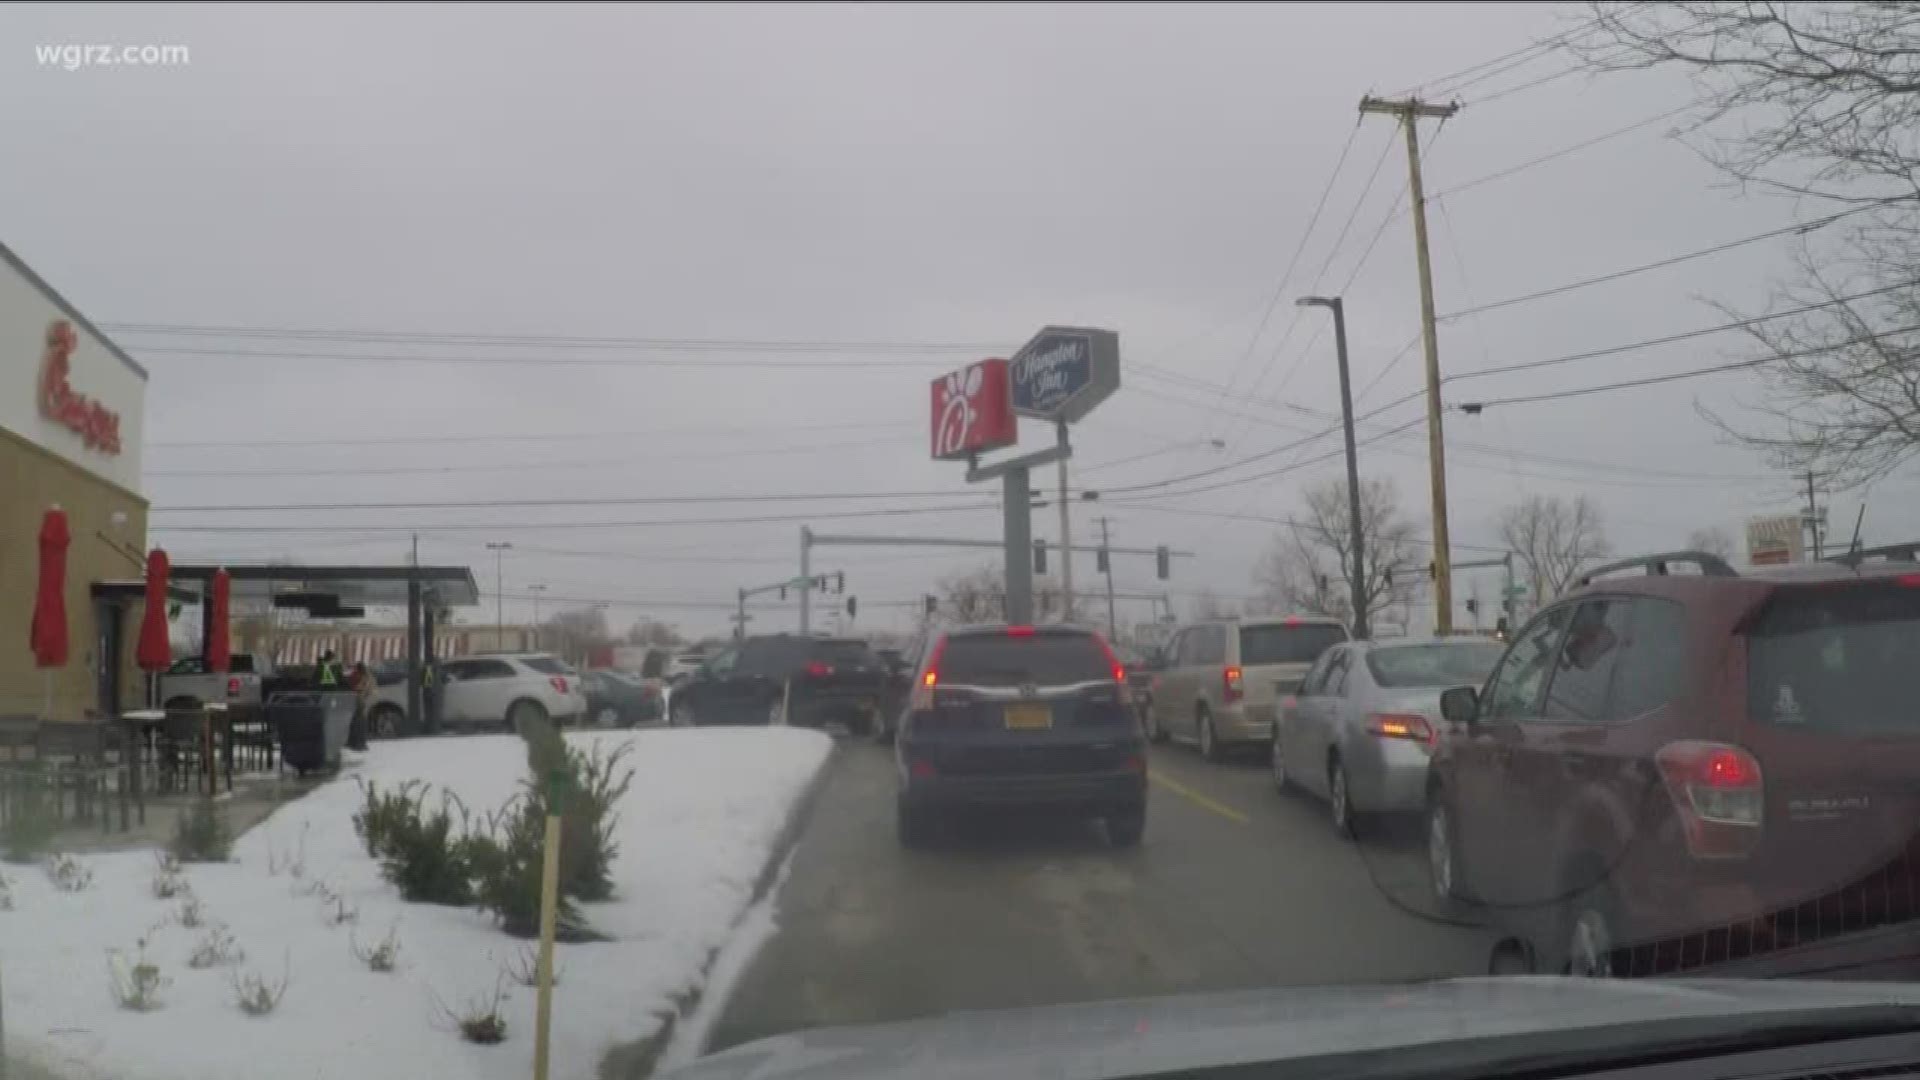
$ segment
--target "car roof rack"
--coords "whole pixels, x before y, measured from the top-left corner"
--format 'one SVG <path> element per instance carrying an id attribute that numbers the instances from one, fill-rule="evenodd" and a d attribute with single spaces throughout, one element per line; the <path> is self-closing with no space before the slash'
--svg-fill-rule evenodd
<path id="1" fill-rule="evenodd" d="M 1670 573 L 1670 563 L 1690 564 L 1698 566 L 1702 576 L 1719 577 L 1738 577 L 1738 573 L 1726 560 L 1712 553 L 1698 550 L 1681 550 L 1636 557 L 1602 565 L 1583 572 L 1577 580 L 1583 586 L 1602 576 L 1627 570 L 1644 568 L 1647 575 L 1664 576 Z"/>
<path id="2" fill-rule="evenodd" d="M 1877 560 L 1908 562 L 1920 561 L 1920 540 L 1898 544 L 1886 545 L 1868 549 L 1852 549 L 1837 555 L 1828 557 L 1822 561 L 1854 568 L 1869 560 Z"/>

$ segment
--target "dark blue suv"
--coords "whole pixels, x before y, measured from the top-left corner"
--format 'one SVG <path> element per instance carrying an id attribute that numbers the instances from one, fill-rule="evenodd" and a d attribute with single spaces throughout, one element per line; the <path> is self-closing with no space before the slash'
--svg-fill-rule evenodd
<path id="1" fill-rule="evenodd" d="M 904 846 L 922 846 L 942 817 L 989 809 L 1034 809 L 1052 814 L 1102 818 L 1115 846 L 1138 845 L 1144 829 L 1146 805 L 1146 743 L 1130 699 L 1125 670 L 1101 635 L 1079 627 L 991 625 L 948 630 L 933 640 L 914 676 L 912 695 L 896 740 L 898 831 Z"/>

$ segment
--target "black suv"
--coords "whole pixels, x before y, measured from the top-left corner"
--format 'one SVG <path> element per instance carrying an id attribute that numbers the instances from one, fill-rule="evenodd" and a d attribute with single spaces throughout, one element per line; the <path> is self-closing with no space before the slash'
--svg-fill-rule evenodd
<path id="1" fill-rule="evenodd" d="M 1139 720 L 1131 706 L 1124 669 L 1101 635 L 1078 627 L 993 625 L 950 630 L 933 639 L 914 678 L 911 702 L 902 717 L 895 750 L 898 776 L 897 817 L 900 841 L 909 847 L 923 845 L 941 816 L 993 808 L 1028 808 L 1104 819 L 1110 840 L 1118 847 L 1136 846 L 1142 838 L 1146 809 L 1146 746 Z"/>
<path id="2" fill-rule="evenodd" d="M 816 727 L 837 720 L 857 734 L 870 734 L 885 690 L 886 667 L 864 641 L 782 634 L 750 637 L 715 654 L 670 694 L 670 720 L 674 725 L 781 724 Z"/>

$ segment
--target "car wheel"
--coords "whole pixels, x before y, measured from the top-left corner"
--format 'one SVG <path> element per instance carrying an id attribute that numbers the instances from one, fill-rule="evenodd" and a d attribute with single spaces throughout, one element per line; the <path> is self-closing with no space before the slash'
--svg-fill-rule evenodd
<path id="1" fill-rule="evenodd" d="M 896 806 L 896 822 L 898 839 L 901 846 L 910 849 L 919 849 L 929 846 L 932 828 L 927 812 L 910 806 L 903 800 L 898 800 Z"/>
<path id="2" fill-rule="evenodd" d="M 1109 816 L 1104 820 L 1110 842 L 1117 848 L 1130 848 L 1138 846 L 1143 838 L 1146 812 L 1143 806 Z"/>
<path id="3" fill-rule="evenodd" d="M 507 715 L 507 727 L 509 731 L 523 736 L 532 729 L 547 722 L 549 716 L 544 706 L 535 701 L 523 699 L 514 703 L 510 708 Z"/>
<path id="4" fill-rule="evenodd" d="M 404 721 L 404 713 L 398 708 L 389 704 L 376 707 L 368 718 L 371 737 L 378 739 L 395 739 L 400 737 Z"/>
<path id="5" fill-rule="evenodd" d="M 1521 939 L 1509 937 L 1501 940 L 1491 948 L 1489 958 L 1488 975 L 1496 977 L 1532 975 L 1537 970 L 1531 948 Z"/>
<path id="6" fill-rule="evenodd" d="M 1333 826 L 1337 834 L 1343 837 L 1352 838 L 1358 834 L 1356 814 L 1352 806 L 1348 777 L 1338 757 L 1334 757 L 1329 764 L 1329 810 Z"/>
<path id="7" fill-rule="evenodd" d="M 1145 736 L 1148 741 L 1155 744 L 1166 743 L 1168 736 L 1159 723 L 1154 709 L 1149 706 L 1142 710 L 1143 715 L 1142 724 Z"/>
<path id="8" fill-rule="evenodd" d="M 697 726 L 697 720 L 693 703 L 679 694 L 674 694 L 669 707 L 669 726 L 682 727 L 690 727 Z"/>
<path id="9" fill-rule="evenodd" d="M 1614 974 L 1612 959 L 1617 942 L 1614 906 L 1607 888 L 1602 884 L 1589 889 L 1571 904 L 1563 924 L 1566 946 L 1565 975 L 1582 978 L 1611 978 Z"/>
<path id="10" fill-rule="evenodd" d="M 872 722 L 871 735 L 874 742 L 882 746 L 891 746 L 894 741 L 894 726 L 892 721 L 888 719 L 889 713 L 884 710 L 874 716 Z"/>
<path id="11" fill-rule="evenodd" d="M 1203 707 L 1199 711 L 1196 719 L 1198 746 L 1199 751 L 1204 759 L 1217 762 L 1221 756 L 1221 750 L 1217 740 L 1210 712 Z"/>
<path id="12" fill-rule="evenodd" d="M 1457 832 L 1452 816 L 1441 794 L 1436 790 L 1430 799 L 1427 816 L 1427 857 L 1430 892 L 1442 911 L 1452 911 L 1466 895 L 1459 876 Z"/>
<path id="13" fill-rule="evenodd" d="M 1288 776 L 1282 740 L 1277 729 L 1270 742 L 1269 763 L 1272 782 L 1278 793 L 1286 794 L 1290 788 L 1291 782 Z"/>

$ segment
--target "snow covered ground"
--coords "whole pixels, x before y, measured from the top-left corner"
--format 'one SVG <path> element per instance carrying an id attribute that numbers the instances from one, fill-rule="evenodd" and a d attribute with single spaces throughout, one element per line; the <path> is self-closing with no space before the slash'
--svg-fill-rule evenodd
<path id="1" fill-rule="evenodd" d="M 0 989 L 8 1052 L 52 1065 L 62 1075 L 120 1080 L 212 1080 L 283 1075 L 308 1080 L 503 1080 L 531 1075 L 534 992 L 505 977 L 507 1041 L 492 1047 L 461 1041 L 448 1014 L 492 994 L 528 946 L 497 931 L 479 911 L 403 903 L 362 848 L 349 819 L 362 800 L 353 774 L 386 784 L 414 778 L 455 791 L 470 807 L 491 808 L 507 800 L 525 772 L 524 744 L 509 736 L 379 742 L 344 777 L 283 808 L 238 841 L 231 864 L 189 866 L 186 872 L 208 918 L 225 924 L 247 956 L 236 969 L 290 982 L 273 1014 L 251 1019 L 236 1008 L 232 968 L 191 970 L 186 961 L 203 932 L 177 926 L 181 903 L 153 897 L 154 854 L 133 852 L 87 857 L 94 881 L 81 893 L 60 893 L 40 868 L 0 867 L 12 883 L 15 910 L 0 913 Z M 553 1062 L 557 1080 L 590 1080 L 607 1048 L 655 1034 L 675 995 L 697 986 L 711 957 L 735 929 L 794 804 L 826 759 L 832 741 L 820 733 L 787 727 L 580 733 L 576 743 L 630 744 L 635 779 L 621 806 L 615 900 L 582 906 L 591 925 L 614 941 L 558 947 Z M 109 948 L 134 953 L 141 938 L 167 980 L 160 1009 L 140 1014 L 117 1007 L 109 992 Z M 288 869 L 271 870 L 304 850 L 304 881 L 323 881 L 358 913 L 354 922 L 333 926 L 328 905 Z M 352 941 L 368 949 L 397 927 L 399 970 L 375 974 L 354 955 Z"/>

